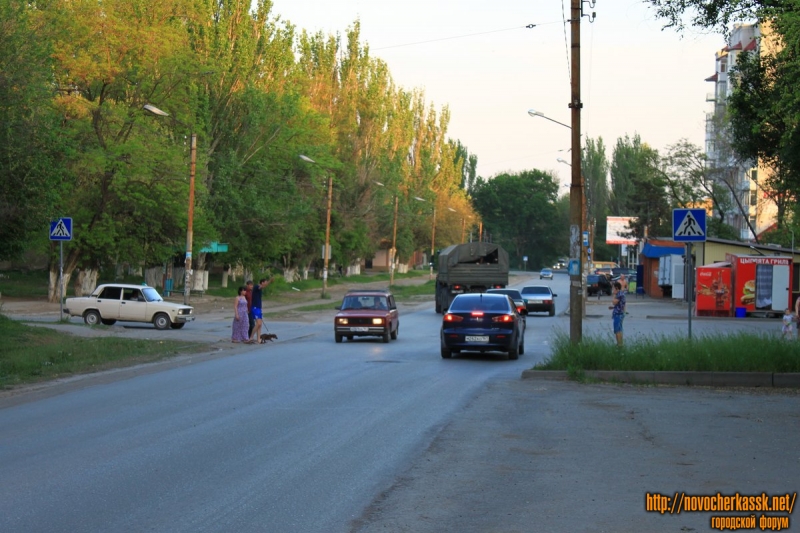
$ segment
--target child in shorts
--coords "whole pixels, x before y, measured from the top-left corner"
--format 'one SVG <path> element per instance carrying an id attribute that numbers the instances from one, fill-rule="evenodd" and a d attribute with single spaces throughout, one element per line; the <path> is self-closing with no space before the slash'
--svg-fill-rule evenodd
<path id="1" fill-rule="evenodd" d="M 795 335 L 795 323 L 794 316 L 791 309 L 787 308 L 782 318 L 782 337 L 785 339 L 794 339 Z"/>

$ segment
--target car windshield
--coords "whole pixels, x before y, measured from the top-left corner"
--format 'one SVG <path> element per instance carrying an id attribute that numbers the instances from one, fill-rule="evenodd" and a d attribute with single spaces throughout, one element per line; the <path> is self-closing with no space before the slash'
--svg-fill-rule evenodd
<path id="1" fill-rule="evenodd" d="M 517 290 L 509 289 L 491 289 L 487 291 L 487 293 L 498 294 L 504 294 L 509 296 L 513 299 L 522 299 L 521 293 Z"/>
<path id="2" fill-rule="evenodd" d="M 498 294 L 496 295 L 466 294 L 468 295 L 458 295 L 453 301 L 449 310 L 451 312 L 467 312 L 476 311 L 499 312 L 507 312 L 511 311 L 509 302 L 507 298 Z"/>
<path id="3" fill-rule="evenodd" d="M 544 286 L 538 287 L 540 286 L 534 286 L 532 287 L 526 287 L 522 289 L 522 294 L 530 294 L 549 295 L 551 292 L 549 288 Z"/>
<path id="4" fill-rule="evenodd" d="M 163 299 L 157 291 L 153 287 L 143 288 L 142 292 L 147 302 L 154 302 L 163 301 Z"/>
<path id="5" fill-rule="evenodd" d="M 383 310 L 388 309 L 387 297 L 380 295 L 349 295 L 344 298 L 340 309 L 343 310 L 366 309 L 372 309 Z"/>
<path id="6" fill-rule="evenodd" d="M 551 270 L 549 269 L 543 269 L 542 268 L 541 273 L 545 273 L 547 274 L 551 273 Z"/>

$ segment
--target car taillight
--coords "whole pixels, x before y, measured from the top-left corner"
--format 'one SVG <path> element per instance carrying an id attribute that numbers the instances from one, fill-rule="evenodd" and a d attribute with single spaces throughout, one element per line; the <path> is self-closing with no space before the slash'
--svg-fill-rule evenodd
<path id="1" fill-rule="evenodd" d="M 519 306 L 521 307 L 517 307 L 518 312 L 523 313 L 521 312 L 527 308 L 524 306 Z"/>
<path id="2" fill-rule="evenodd" d="M 514 315 L 509 315 L 508 314 L 504 315 L 496 316 L 492 318 L 492 322 L 501 322 L 506 323 L 513 322 L 515 319 Z"/>
<path id="3" fill-rule="evenodd" d="M 444 315 L 443 320 L 446 322 L 459 322 L 463 321 L 463 317 L 456 315 L 448 313 Z"/>
<path id="4" fill-rule="evenodd" d="M 471 316 L 476 317 L 483 317 L 484 315 L 485 314 L 481 311 L 473 311 L 472 313 L 471 311 Z"/>
<path id="5" fill-rule="evenodd" d="M 497 284 L 499 285 L 494 285 L 493 288 L 498 289 L 505 288 L 503 287 L 505 286 Z"/>

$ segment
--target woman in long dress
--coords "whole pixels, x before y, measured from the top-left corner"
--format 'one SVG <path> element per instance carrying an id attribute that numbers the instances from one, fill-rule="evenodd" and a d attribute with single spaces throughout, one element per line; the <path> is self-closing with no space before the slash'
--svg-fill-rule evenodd
<path id="1" fill-rule="evenodd" d="M 242 286 L 238 288 L 238 294 L 235 300 L 234 308 L 235 314 L 232 325 L 232 343 L 247 343 L 249 339 L 248 331 L 249 327 L 249 320 L 247 308 L 247 301 L 245 295 L 246 287 Z"/>

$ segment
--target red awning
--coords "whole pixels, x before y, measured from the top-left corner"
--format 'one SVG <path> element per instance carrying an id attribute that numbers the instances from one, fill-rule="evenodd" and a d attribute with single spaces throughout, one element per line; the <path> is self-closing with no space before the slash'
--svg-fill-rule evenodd
<path id="1" fill-rule="evenodd" d="M 725 51 L 742 50 L 742 43 L 740 42 L 735 45 L 726 47 L 722 50 Z"/>
<path id="2" fill-rule="evenodd" d="M 757 45 L 757 41 L 754 37 L 750 42 L 743 50 L 744 51 L 752 51 L 756 49 Z"/>
<path id="3" fill-rule="evenodd" d="M 718 80 L 718 73 L 715 73 L 715 74 L 705 79 L 706 82 L 717 82 Z"/>

